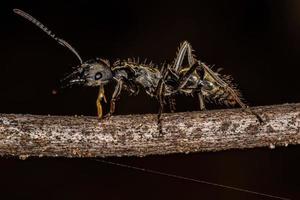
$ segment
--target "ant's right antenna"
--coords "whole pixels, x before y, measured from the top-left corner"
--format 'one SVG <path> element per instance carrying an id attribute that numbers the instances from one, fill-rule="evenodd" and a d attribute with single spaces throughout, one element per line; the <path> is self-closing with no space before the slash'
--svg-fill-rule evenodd
<path id="1" fill-rule="evenodd" d="M 13 12 L 17 14 L 31 22 L 35 25 L 39 27 L 42 30 L 48 35 L 58 42 L 58 43 L 67 48 L 71 51 L 76 55 L 80 62 L 81 65 L 83 62 L 77 51 L 72 47 L 69 43 L 62 39 L 57 37 L 54 33 L 50 32 L 52 31 L 50 30 L 39 21 L 27 13 L 21 10 L 17 9 L 13 9 Z"/>

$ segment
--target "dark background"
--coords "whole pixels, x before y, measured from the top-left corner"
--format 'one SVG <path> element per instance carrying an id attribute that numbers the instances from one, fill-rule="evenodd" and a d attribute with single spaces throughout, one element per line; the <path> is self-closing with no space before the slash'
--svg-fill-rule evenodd
<path id="1" fill-rule="evenodd" d="M 299 102 L 300 98 L 299 70 L 300 66 L 300 2 L 296 0 L 282 1 L 260 0 L 250 0 L 160 1 L 45 1 L 1 1 L 0 63 L 0 113 L 21 113 L 63 115 L 96 115 L 95 103 L 97 88 L 74 88 L 61 90 L 59 80 L 65 76 L 78 62 L 75 56 L 27 21 L 13 14 L 12 9 L 19 8 L 33 15 L 57 34 L 72 44 L 84 59 L 99 57 L 113 61 L 119 58 L 136 57 L 145 58 L 159 64 L 165 61 L 170 62 L 174 59 L 177 48 L 180 42 L 187 40 L 192 44 L 198 58 L 207 63 L 225 68 L 223 73 L 232 75 L 247 101 L 252 106 Z M 269 198 L 161 176 L 149 174 L 119 167 L 107 165 L 90 159 L 33 158 L 23 161 L 9 157 L 0 159 L 0 199 L 7 199 L 236 199 L 272 199 Z M 265 148 L 184 155 L 152 156 L 144 158 L 110 158 L 109 160 L 194 178 L 295 199 L 300 199 L 300 160 L 300 146 L 288 146 L 272 149 Z M 157 102 L 142 93 L 138 96 L 132 97 L 123 94 L 117 105 L 116 114 L 153 113 L 157 112 Z M 178 111 L 196 110 L 198 107 L 196 98 L 178 97 Z M 108 94 L 112 92 L 113 86 L 108 86 Z"/>

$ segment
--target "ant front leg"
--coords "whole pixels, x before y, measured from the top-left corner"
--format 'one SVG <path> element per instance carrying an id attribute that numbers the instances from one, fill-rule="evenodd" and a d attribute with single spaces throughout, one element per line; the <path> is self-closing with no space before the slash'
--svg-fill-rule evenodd
<path id="1" fill-rule="evenodd" d="M 104 90 L 104 86 L 102 85 L 100 85 L 100 86 L 97 99 L 96 102 L 98 117 L 100 119 L 102 119 L 103 115 L 103 111 L 101 103 L 101 101 L 103 98 L 105 103 L 107 102 L 106 99 Z"/>
<path id="2" fill-rule="evenodd" d="M 123 83 L 121 80 L 117 80 L 117 84 L 113 93 L 112 98 L 110 102 L 110 110 L 108 114 L 103 117 L 107 119 L 109 118 L 111 117 L 111 116 L 115 111 L 115 103 L 119 97 L 122 89 Z"/>

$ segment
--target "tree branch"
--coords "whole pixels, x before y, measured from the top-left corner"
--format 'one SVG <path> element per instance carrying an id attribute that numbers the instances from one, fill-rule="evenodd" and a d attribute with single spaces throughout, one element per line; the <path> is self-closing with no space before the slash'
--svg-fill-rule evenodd
<path id="1" fill-rule="evenodd" d="M 273 148 L 278 145 L 283 146 L 290 144 L 300 144 L 300 103 L 296 104 L 287 104 L 252 108 L 260 114 L 265 121 L 263 124 L 259 124 L 254 116 L 245 112 L 240 109 L 231 109 L 200 112 L 172 113 L 163 115 L 163 129 L 164 135 L 160 136 L 158 131 L 156 122 L 157 116 L 152 114 L 140 115 L 112 116 L 109 120 L 99 121 L 96 117 L 54 116 L 49 116 L 10 114 L 0 114 L 0 155 L 13 155 L 25 158 L 28 156 L 62 156 L 66 157 L 125 156 L 143 156 L 153 154 L 186 153 L 190 152 L 209 151 L 217 151 L 229 149 L 238 149 L 258 147 L 268 147 Z"/>

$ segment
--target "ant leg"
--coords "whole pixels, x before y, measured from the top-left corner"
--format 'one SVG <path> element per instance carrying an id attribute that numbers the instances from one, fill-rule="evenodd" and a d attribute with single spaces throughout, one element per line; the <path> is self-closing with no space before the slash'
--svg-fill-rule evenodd
<path id="1" fill-rule="evenodd" d="M 160 79 L 156 89 L 156 95 L 159 101 L 159 105 L 158 120 L 158 128 L 161 135 L 162 133 L 162 123 L 161 116 L 163 112 L 164 107 L 165 87 L 165 81 L 169 73 L 171 73 L 174 75 L 177 76 L 176 72 L 177 72 L 178 68 L 182 65 L 182 63 L 187 50 L 188 52 L 188 60 L 190 65 L 192 65 L 196 62 L 192 54 L 192 49 L 189 43 L 185 41 L 181 46 L 177 55 L 177 58 L 175 59 L 175 63 L 172 69 L 168 66 L 163 66 L 161 70 L 162 77 Z M 171 112 L 175 111 L 175 102 L 173 98 L 170 104 L 170 108 Z M 172 70 L 176 71 L 175 72 L 175 74 L 173 74 L 174 73 Z"/>
<path id="2" fill-rule="evenodd" d="M 111 116 L 115 111 L 115 103 L 119 96 L 121 92 L 123 83 L 121 80 L 117 80 L 117 84 L 113 93 L 112 98 L 110 102 L 110 110 L 108 114 L 103 117 L 107 119 L 109 118 L 111 117 Z"/>
<path id="3" fill-rule="evenodd" d="M 199 65 L 192 52 L 193 52 L 192 46 L 186 41 L 184 41 L 181 45 L 177 54 L 174 65 L 172 68 L 179 74 L 180 73 L 180 69 L 182 66 L 183 61 L 186 55 L 187 56 L 189 67 L 188 65 L 188 69 L 179 79 L 179 84 L 177 90 L 183 88 L 184 86 L 187 82 L 189 77 L 196 69 Z"/>
<path id="4" fill-rule="evenodd" d="M 197 93 L 198 96 L 200 109 L 201 111 L 207 109 L 205 107 L 204 98 L 202 92 L 201 91 Z"/>
<path id="5" fill-rule="evenodd" d="M 161 116 L 163 112 L 164 106 L 164 98 L 165 86 L 163 82 L 161 82 L 160 86 L 159 84 L 158 93 L 159 105 L 159 110 L 157 118 L 158 121 L 157 122 L 159 132 L 162 136 L 163 131 L 162 133 L 162 123 Z"/>
<path id="6" fill-rule="evenodd" d="M 159 102 L 159 109 L 157 117 L 157 121 L 158 129 L 159 132 L 162 136 L 162 128 L 161 117 L 164 107 L 164 99 L 165 93 L 164 95 L 165 89 L 165 84 L 164 82 L 168 74 L 168 66 L 163 65 L 162 70 L 161 68 L 161 73 L 162 77 L 160 79 L 156 88 L 156 89 L 155 93 L 157 98 Z"/>
<path id="7" fill-rule="evenodd" d="M 178 72 L 180 67 L 182 67 L 182 64 L 185 57 L 187 54 L 188 62 L 190 67 L 194 65 L 196 61 L 195 57 L 192 52 L 193 52 L 192 46 L 186 41 L 184 41 L 180 46 L 174 64 L 173 69 Z"/>
<path id="8" fill-rule="evenodd" d="M 103 98 L 105 103 L 107 102 L 106 99 L 104 91 L 104 87 L 102 84 L 99 89 L 98 96 L 96 102 L 98 117 L 100 119 L 102 119 L 103 115 L 103 111 L 101 103 L 101 101 Z"/>
<path id="9" fill-rule="evenodd" d="M 242 102 L 242 101 L 238 96 L 234 90 L 230 87 L 229 87 L 227 83 L 225 82 L 218 76 L 207 66 L 204 63 L 198 62 L 199 64 L 205 71 L 207 73 L 215 80 L 217 84 L 221 86 L 224 90 L 228 92 L 240 106 L 244 111 L 254 115 L 257 119 L 258 119 L 259 123 L 263 123 L 264 121 L 260 115 L 254 111 L 248 106 Z"/>
<path id="10" fill-rule="evenodd" d="M 194 73 L 197 68 L 197 67 L 201 67 L 197 64 L 199 63 L 196 63 L 192 65 L 179 79 L 179 84 L 177 88 L 177 90 L 183 88 L 187 82 L 192 73 Z"/>

